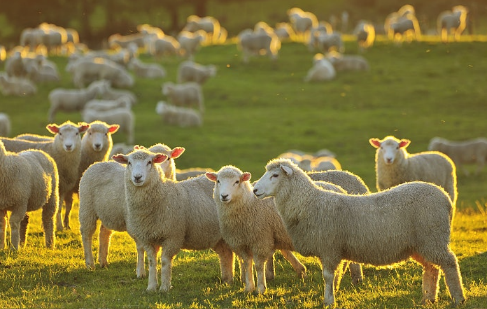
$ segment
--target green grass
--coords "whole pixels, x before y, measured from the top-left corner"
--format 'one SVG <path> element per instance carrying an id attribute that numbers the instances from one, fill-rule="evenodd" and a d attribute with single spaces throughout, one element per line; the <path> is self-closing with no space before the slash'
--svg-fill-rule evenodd
<path id="1" fill-rule="evenodd" d="M 179 59 L 169 58 L 158 61 L 167 69 L 168 77 L 162 80 L 137 80 L 133 90 L 140 100 L 134 108 L 136 115 L 136 143 L 147 146 L 161 141 L 172 147 L 183 146 L 187 150 L 177 161 L 178 168 L 209 167 L 216 169 L 230 163 L 252 173 L 254 181 L 260 177 L 268 160 L 289 149 L 299 149 L 312 152 L 325 147 L 335 152 L 343 168 L 361 176 L 372 191 L 376 191 L 374 164 L 375 149 L 367 143 L 369 138 L 390 135 L 411 140 L 410 152 L 425 151 L 430 139 L 435 136 L 456 140 L 485 136 L 485 76 L 487 44 L 483 41 L 466 41 L 444 45 L 434 40 L 396 46 L 382 39 L 364 55 L 372 66 L 370 72 L 344 72 L 331 82 L 307 84 L 302 81 L 311 65 L 312 53 L 300 43 L 284 43 L 275 64 L 264 58 L 252 58 L 248 65 L 241 63 L 241 55 L 234 44 L 203 47 L 196 56 L 197 63 L 217 65 L 218 73 L 203 86 L 206 110 L 203 128 L 181 128 L 164 125 L 154 111 L 157 101 L 164 99 L 160 89 L 164 81 L 175 81 Z M 268 284 L 268 292 L 261 296 L 245 294 L 240 279 L 230 286 L 221 284 L 216 254 L 210 251 L 180 253 L 174 262 L 172 289 L 168 294 L 146 293 L 147 279 L 139 280 L 135 277 L 135 244 L 126 234 L 114 234 L 112 241 L 109 268 L 90 271 L 85 268 L 75 204 L 72 230 L 57 233 L 56 250 L 44 249 L 39 212 L 34 213 L 27 246 L 18 252 L 6 250 L 0 252 L 0 307 L 56 308 L 131 307 L 166 308 L 313 308 L 323 306 L 323 282 L 319 264 L 315 258 L 303 258 L 309 274 L 304 280 L 297 279 L 288 263 L 279 254 L 276 263 L 276 279 Z M 485 267 L 487 260 L 487 193 L 485 189 L 487 174 L 485 169 L 479 176 L 458 174 L 459 195 L 451 245 L 459 260 L 468 300 L 464 308 L 481 308 L 487 306 L 487 280 Z M 404 308 L 419 307 L 421 298 L 421 267 L 411 261 L 392 268 L 364 267 L 365 283 L 358 287 L 351 286 L 349 275 L 345 276 L 337 296 L 337 305 L 346 308 Z M 72 87 L 70 77 L 64 70 L 67 58 L 53 57 L 63 75 L 61 83 L 39 85 L 38 94 L 30 97 L 0 97 L 0 111 L 10 114 L 13 127 L 12 136 L 23 133 L 47 134 L 48 92 L 57 87 Z M 446 308 L 450 305 L 448 293 L 441 279 L 439 303 L 426 308 Z M 55 123 L 81 120 L 80 114 L 59 113 Z M 357 48 L 353 41 L 346 41 L 346 53 L 356 53 Z M 125 142 L 125 135 L 116 133 L 115 142 Z M 154 61 L 146 56 L 141 56 L 144 61 Z"/>

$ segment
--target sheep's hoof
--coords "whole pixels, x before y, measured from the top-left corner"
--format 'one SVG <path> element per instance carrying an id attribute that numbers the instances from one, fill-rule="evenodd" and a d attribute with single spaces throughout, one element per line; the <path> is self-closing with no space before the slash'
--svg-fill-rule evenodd
<path id="1" fill-rule="evenodd" d="M 159 292 L 164 293 L 165 293 L 169 292 L 172 287 L 173 286 L 164 286 L 162 284 L 159 290 Z"/>
<path id="2" fill-rule="evenodd" d="M 152 293 L 156 292 L 157 290 L 157 288 L 155 287 L 148 287 L 146 290 L 147 292 Z"/>

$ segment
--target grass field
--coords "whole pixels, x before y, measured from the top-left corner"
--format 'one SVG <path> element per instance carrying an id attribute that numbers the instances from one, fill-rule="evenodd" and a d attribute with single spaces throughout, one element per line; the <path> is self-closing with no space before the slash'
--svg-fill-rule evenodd
<path id="1" fill-rule="evenodd" d="M 391 135 L 412 140 L 409 152 L 425 151 L 432 136 L 439 136 L 454 140 L 462 140 L 485 135 L 486 95 L 485 79 L 487 42 L 478 39 L 446 44 L 432 40 L 396 46 L 385 40 L 379 40 L 364 56 L 372 67 L 369 72 L 343 72 L 332 82 L 307 84 L 302 81 L 311 65 L 312 53 L 301 43 L 284 43 L 277 62 L 273 63 L 266 58 L 253 58 L 247 66 L 241 62 L 241 55 L 234 44 L 203 47 L 194 59 L 199 63 L 216 65 L 219 73 L 203 87 L 206 109 L 203 128 L 180 128 L 164 125 L 154 111 L 157 101 L 164 99 L 160 91 L 162 82 L 175 80 L 180 59 L 169 58 L 158 61 L 167 69 L 168 77 L 162 80 L 137 80 L 133 89 L 140 101 L 134 108 L 136 115 L 136 143 L 147 146 L 161 141 L 172 147 L 183 146 L 187 150 L 177 161 L 178 168 L 209 167 L 216 169 L 230 163 L 253 174 L 253 181 L 260 177 L 268 160 L 289 149 L 313 152 L 325 147 L 335 152 L 343 168 L 361 176 L 372 191 L 376 191 L 374 164 L 375 149 L 369 145 L 368 138 Z M 323 306 L 323 282 L 316 258 L 303 258 L 308 269 L 308 276 L 303 280 L 296 279 L 290 266 L 279 254 L 276 258 L 276 279 L 268 284 L 268 292 L 262 296 L 245 294 L 240 279 L 230 286 L 221 284 L 216 254 L 210 251 L 196 252 L 182 252 L 177 256 L 173 270 L 173 288 L 169 294 L 146 294 L 147 279 L 138 280 L 135 276 L 135 245 L 126 234 L 115 234 L 112 238 L 109 268 L 90 271 L 85 268 L 76 205 L 72 217 L 72 230 L 57 233 L 57 247 L 53 250 L 44 249 L 39 211 L 34 215 L 27 246 L 18 252 L 6 250 L 0 252 L 0 307 L 113 308 L 143 307 L 158 308 L 313 308 Z M 468 301 L 462 308 L 487 308 L 487 170 L 478 175 L 467 176 L 458 171 L 458 189 L 459 193 L 451 246 L 459 259 Z M 364 267 L 365 282 L 357 288 L 351 285 L 349 276 L 345 276 L 337 295 L 337 306 L 345 308 L 404 308 L 419 307 L 421 299 L 421 267 L 411 261 L 391 268 Z M 64 70 L 67 58 L 53 57 L 63 76 L 61 83 L 39 85 L 38 95 L 28 97 L 0 97 L 0 111 L 10 114 L 13 127 L 12 136 L 25 132 L 47 134 L 48 92 L 57 87 L 73 88 L 70 77 Z M 439 303 L 426 308 L 445 308 L 449 306 L 449 295 L 441 279 Z M 80 114 L 59 113 L 55 123 L 81 120 Z M 357 53 L 357 48 L 353 41 L 346 41 L 346 53 Z M 125 136 L 118 133 L 114 135 L 115 142 L 124 142 Z M 143 55 L 144 61 L 155 61 Z"/>

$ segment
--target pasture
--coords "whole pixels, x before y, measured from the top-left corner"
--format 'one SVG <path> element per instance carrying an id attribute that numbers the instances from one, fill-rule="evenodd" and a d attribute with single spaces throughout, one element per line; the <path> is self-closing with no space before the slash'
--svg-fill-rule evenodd
<path id="1" fill-rule="evenodd" d="M 340 72 L 335 80 L 324 83 L 304 84 L 303 79 L 311 65 L 313 54 L 301 43 L 284 43 L 275 63 L 266 58 L 252 58 L 249 64 L 242 63 L 240 53 L 234 43 L 204 47 L 196 54 L 195 61 L 202 64 L 214 64 L 219 70 L 203 87 L 205 103 L 204 125 L 200 128 L 181 128 L 164 125 L 155 111 L 156 102 L 164 99 L 160 85 L 166 81 L 175 81 L 177 68 L 182 60 L 174 57 L 157 60 L 141 55 L 145 62 L 157 61 L 165 67 L 168 73 L 166 78 L 157 80 L 137 79 L 133 90 L 138 97 L 138 104 L 133 107 L 136 117 L 135 143 L 146 146 L 161 142 L 173 147 L 182 145 L 187 151 L 176 161 L 179 168 L 208 167 L 218 170 L 223 165 L 231 164 L 251 173 L 253 181 L 259 179 L 268 160 L 292 148 L 310 152 L 325 148 L 335 152 L 343 168 L 361 176 L 372 191 L 376 192 L 374 164 L 375 149 L 369 145 L 368 138 L 391 135 L 412 140 L 408 152 L 425 151 L 432 137 L 438 136 L 454 140 L 462 140 L 486 135 L 486 96 L 485 79 L 487 44 L 483 39 L 474 38 L 455 43 L 443 44 L 434 39 L 397 46 L 386 40 L 379 40 L 364 55 L 371 67 L 370 72 Z M 72 217 L 72 230 L 57 232 L 56 249 L 44 249 L 39 211 L 33 215 L 27 246 L 18 252 L 4 250 L 0 252 L 0 307 L 90 308 L 94 307 L 123 308 L 135 307 L 154 308 L 308 308 L 323 307 L 323 282 L 319 264 L 315 258 L 302 258 L 308 269 L 308 276 L 303 280 L 296 279 L 288 262 L 276 254 L 276 279 L 268 283 L 267 294 L 258 296 L 245 294 L 238 275 L 233 285 L 221 285 L 216 254 L 210 251 L 196 252 L 182 252 L 176 257 L 173 270 L 173 288 L 168 294 L 146 293 L 147 279 L 135 279 L 135 244 L 125 233 L 113 235 L 108 269 L 85 269 L 76 203 Z M 487 308 L 487 167 L 478 175 L 464 175 L 458 172 L 458 199 L 452 237 L 452 248 L 458 257 L 468 300 L 462 308 Z M 421 267 L 411 261 L 391 268 L 364 267 L 364 283 L 356 287 L 351 285 L 349 275 L 345 275 L 337 295 L 337 306 L 347 308 L 402 308 L 421 307 Z M 38 94 L 28 97 L 7 97 L 0 95 L 0 111 L 9 114 L 12 124 L 12 136 L 23 133 L 47 134 L 48 92 L 57 87 L 73 88 L 71 76 L 63 70 L 68 60 L 64 57 L 49 57 L 57 63 L 62 76 L 62 82 L 38 85 Z M 448 293 L 441 279 L 439 302 L 426 308 L 447 308 L 450 304 Z M 81 121 L 80 114 L 59 113 L 55 120 L 59 124 L 67 120 Z M 345 49 L 347 54 L 357 54 L 356 42 L 347 39 Z M 124 134 L 115 133 L 114 142 L 125 142 Z"/>

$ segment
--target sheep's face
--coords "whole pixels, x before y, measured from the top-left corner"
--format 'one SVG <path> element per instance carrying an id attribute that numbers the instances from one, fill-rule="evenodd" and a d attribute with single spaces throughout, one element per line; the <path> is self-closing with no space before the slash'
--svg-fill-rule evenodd
<path id="1" fill-rule="evenodd" d="M 149 151 L 157 153 L 161 153 L 165 154 L 168 158 L 159 164 L 166 178 L 173 178 L 175 171 L 175 166 L 174 159 L 178 158 L 186 149 L 182 147 L 176 147 L 172 149 L 166 145 L 162 144 L 157 144 L 149 148 Z"/>
<path id="2" fill-rule="evenodd" d="M 73 152 L 81 146 L 81 139 L 80 134 L 86 131 L 89 127 L 89 125 L 85 123 L 82 123 L 77 126 L 71 123 L 67 122 L 60 126 L 53 124 L 46 127 L 51 133 L 56 134 L 55 139 L 60 140 L 64 151 L 69 152 Z"/>
<path id="3" fill-rule="evenodd" d="M 395 160 L 400 156 L 400 152 L 404 149 L 409 145 L 410 141 L 405 139 L 399 140 L 395 138 L 390 138 L 388 137 L 381 141 L 377 139 L 371 139 L 369 140 L 372 146 L 378 148 L 378 155 L 377 160 L 383 159 L 386 165 L 390 165 L 394 164 Z"/>
<path id="4" fill-rule="evenodd" d="M 108 146 L 111 142 L 111 134 L 115 133 L 118 129 L 120 125 L 113 125 L 109 126 L 103 123 L 95 123 L 90 125 L 90 126 L 83 137 L 83 139 L 92 147 L 93 151 L 98 152 L 103 151 L 101 150 L 106 150 Z"/>
<path id="5" fill-rule="evenodd" d="M 214 194 L 213 196 L 216 201 L 219 201 L 224 204 L 228 204 L 238 199 L 238 197 L 242 195 L 242 191 L 245 190 L 245 186 L 249 186 L 247 182 L 251 179 L 251 174 L 247 172 L 243 173 L 239 170 L 233 167 L 225 167 L 217 173 L 212 173 L 210 172 L 206 173 L 206 177 L 211 180 L 215 182 Z"/>
<path id="6" fill-rule="evenodd" d="M 144 186 L 149 178 L 149 176 L 153 170 L 159 168 L 154 165 L 164 162 L 168 158 L 166 155 L 159 153 L 152 153 L 144 149 L 136 150 L 128 155 L 123 155 L 119 154 L 112 157 L 115 161 L 126 165 L 126 169 L 125 174 L 126 176 L 134 186 L 139 187 Z"/>
<path id="7" fill-rule="evenodd" d="M 267 169 L 267 171 L 254 185 L 254 189 L 253 191 L 256 196 L 261 199 L 271 196 L 275 196 L 277 189 L 282 178 L 286 177 L 288 175 L 292 174 L 292 170 L 289 166 L 285 165 L 277 165 Z"/>

